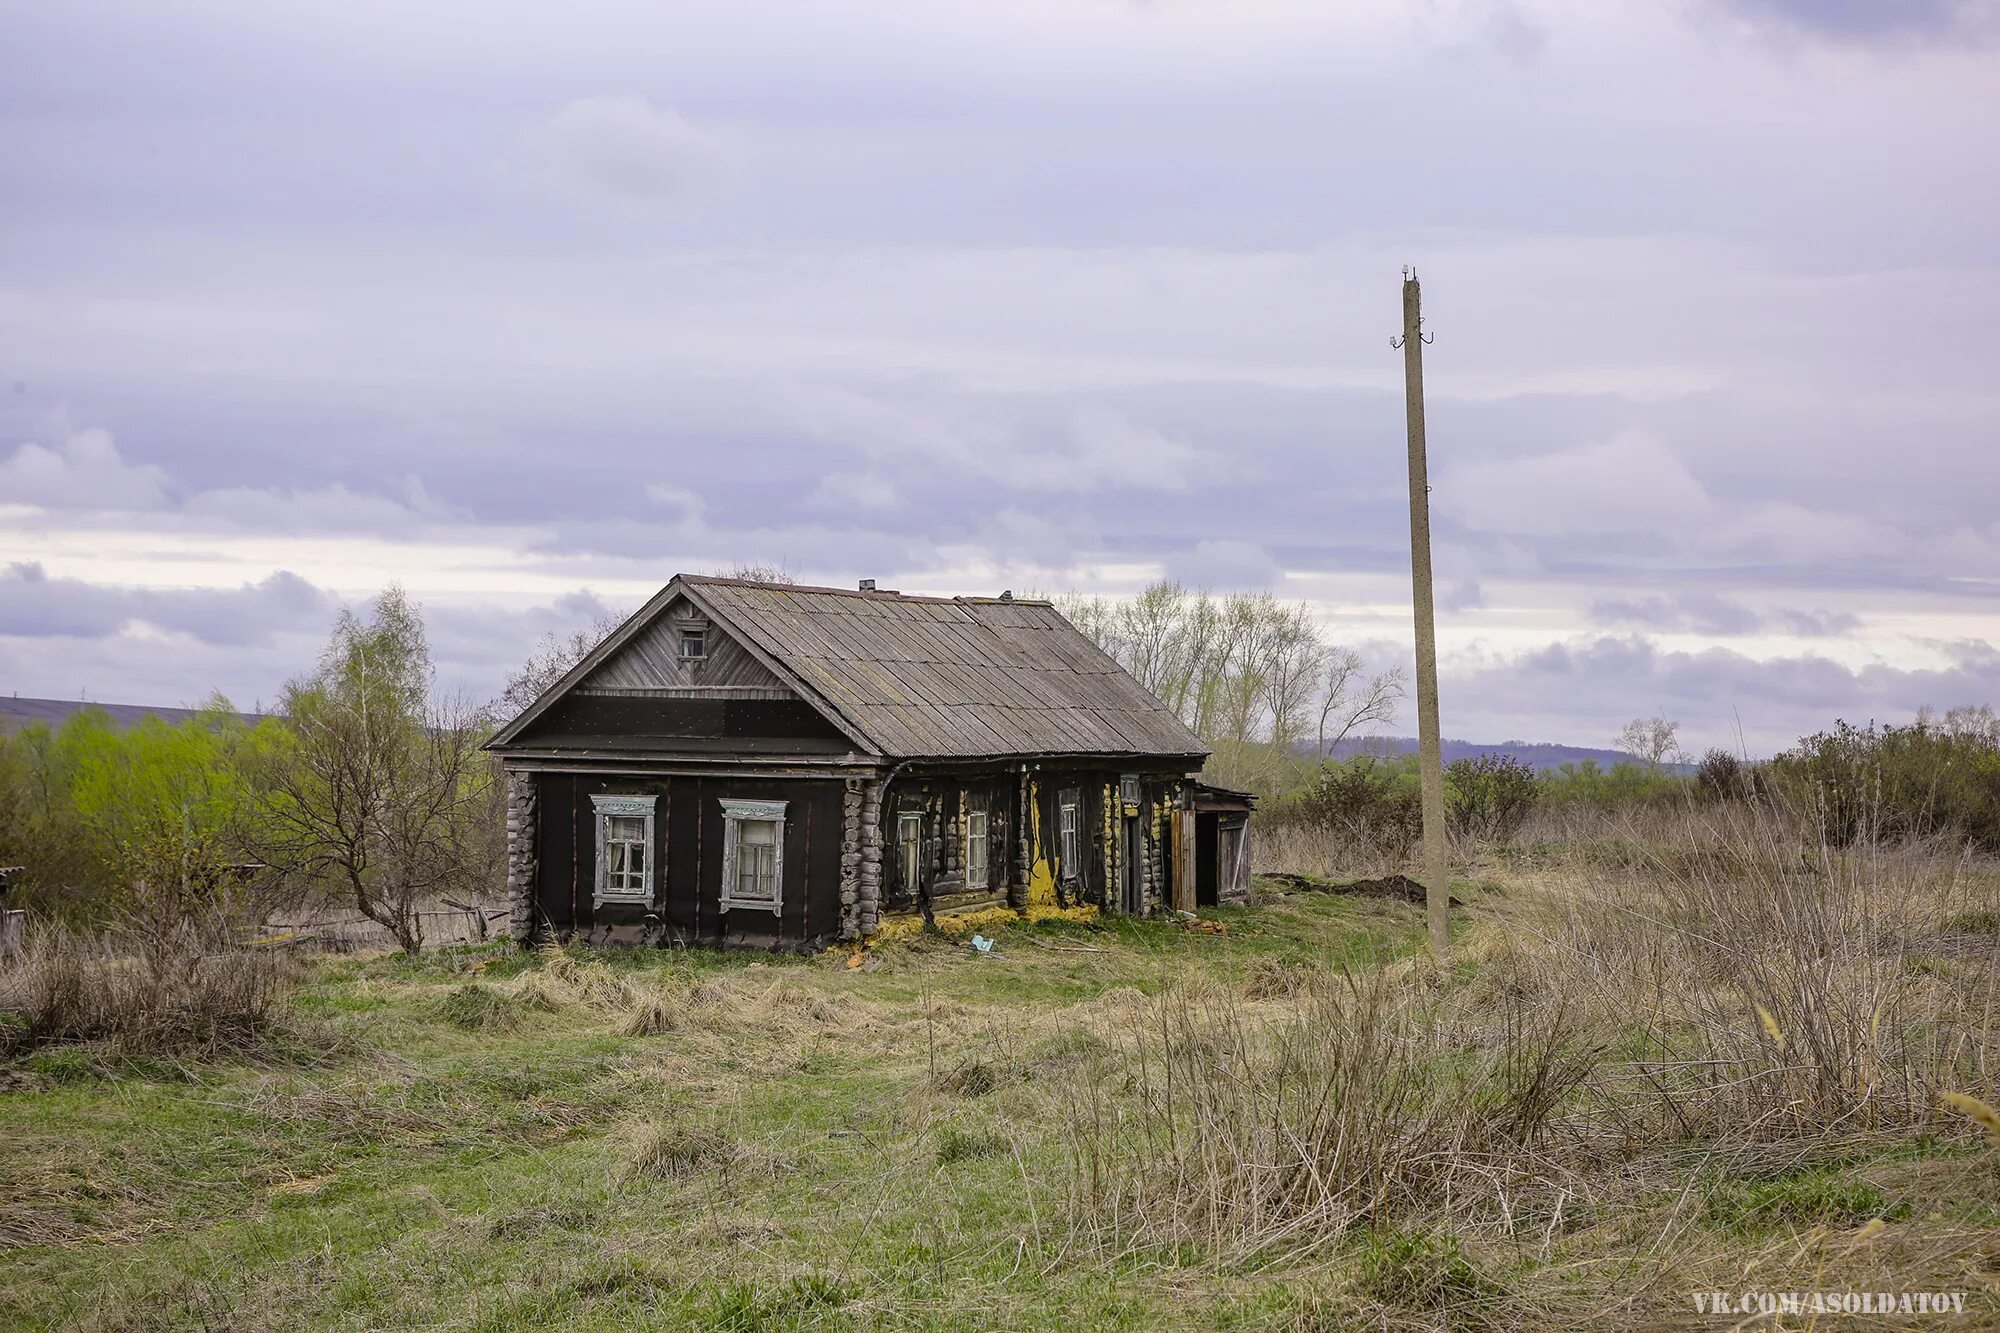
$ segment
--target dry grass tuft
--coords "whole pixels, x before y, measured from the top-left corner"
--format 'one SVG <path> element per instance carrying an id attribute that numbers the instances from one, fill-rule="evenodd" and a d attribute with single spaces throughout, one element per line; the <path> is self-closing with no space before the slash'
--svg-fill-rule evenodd
<path id="1" fill-rule="evenodd" d="M 1247 1000 L 1263 1000 L 1294 997 L 1311 983 L 1312 970 L 1300 964 L 1263 956 L 1254 962 L 1243 982 L 1242 993 Z"/>
<path id="2" fill-rule="evenodd" d="M 620 1029 L 625 1036 L 656 1036 L 672 1032 L 681 1025 L 682 1000 L 664 990 L 654 990 L 642 996 L 629 1011 Z"/>
<path id="3" fill-rule="evenodd" d="M 627 1175 L 659 1180 L 683 1178 L 706 1170 L 724 1168 L 735 1164 L 749 1155 L 748 1151 L 737 1139 L 711 1129 L 675 1121 L 655 1121 L 641 1124 L 633 1134 L 626 1160 Z"/>
<path id="4" fill-rule="evenodd" d="M 452 1026 L 469 1031 L 514 1031 L 521 1026 L 522 1017 L 521 1008 L 513 997 L 491 985 L 472 981 L 453 988 L 438 1001 L 437 1010 L 440 1017 Z"/>

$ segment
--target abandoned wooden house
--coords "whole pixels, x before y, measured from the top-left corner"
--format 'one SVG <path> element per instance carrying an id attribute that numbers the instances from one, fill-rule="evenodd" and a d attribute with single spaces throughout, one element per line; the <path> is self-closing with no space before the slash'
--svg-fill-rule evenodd
<path id="1" fill-rule="evenodd" d="M 680 575 L 489 742 L 507 771 L 508 878 L 515 937 L 805 948 L 867 937 L 895 913 L 947 914 L 976 907 L 1093 904 L 1136 915 L 1243 899 L 1248 888 L 1250 798 L 1198 782 L 1206 749 L 1179 719 L 1045 601 L 907 596 L 864 584 L 856 591 Z"/>

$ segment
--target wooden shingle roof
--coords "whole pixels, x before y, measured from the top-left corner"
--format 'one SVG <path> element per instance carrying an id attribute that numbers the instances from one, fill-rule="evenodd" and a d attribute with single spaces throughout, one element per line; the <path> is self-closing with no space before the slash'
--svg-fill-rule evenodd
<path id="1" fill-rule="evenodd" d="M 935 598 L 683 576 L 683 589 L 824 701 L 856 737 L 876 753 L 899 759 L 1030 755 L 1046 753 L 1201 757 L 1207 747 L 1166 707 L 1046 602 L 981 598 Z"/>
<path id="2" fill-rule="evenodd" d="M 893 760 L 1074 755 L 1204 758 L 1208 750 L 1180 719 L 1046 602 L 987 598 L 940 598 L 682 575 L 489 742 L 491 748 L 509 749 L 537 717 L 574 687 L 586 691 L 635 644 L 642 644 L 652 622 L 681 598 L 708 616 L 850 738 L 861 751 Z"/>

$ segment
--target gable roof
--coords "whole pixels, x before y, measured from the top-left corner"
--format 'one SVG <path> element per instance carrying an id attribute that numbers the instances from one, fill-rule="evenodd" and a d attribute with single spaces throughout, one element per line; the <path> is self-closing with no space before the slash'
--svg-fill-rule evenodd
<path id="1" fill-rule="evenodd" d="M 545 709 L 638 634 L 679 594 L 707 613 L 864 750 L 890 759 L 1085 754 L 1199 758 L 1208 751 L 1177 717 L 1046 602 L 981 598 L 937 598 L 682 575 L 496 737 L 491 746 L 504 749 Z"/>

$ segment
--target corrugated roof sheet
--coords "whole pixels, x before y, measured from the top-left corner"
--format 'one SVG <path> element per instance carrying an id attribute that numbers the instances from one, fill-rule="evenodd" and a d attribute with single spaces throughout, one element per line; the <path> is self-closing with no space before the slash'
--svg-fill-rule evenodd
<path id="1" fill-rule="evenodd" d="M 830 704 L 875 751 L 896 758 L 946 758 L 1061 752 L 1200 757 L 1207 748 L 1176 716 L 1046 602 L 926 598 L 683 576 L 682 585 L 765 654 L 781 663 Z"/>

